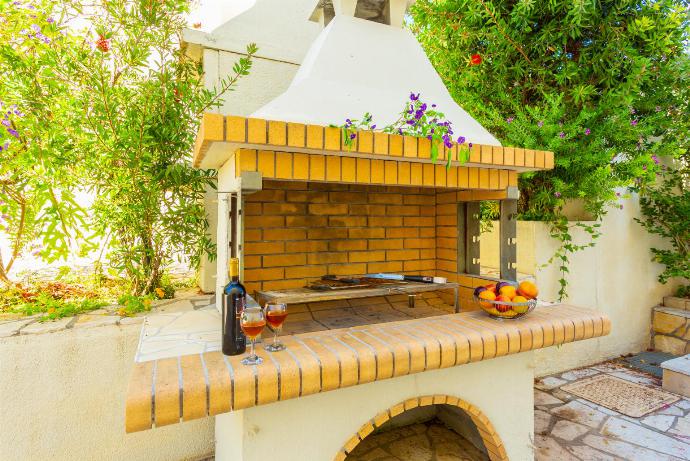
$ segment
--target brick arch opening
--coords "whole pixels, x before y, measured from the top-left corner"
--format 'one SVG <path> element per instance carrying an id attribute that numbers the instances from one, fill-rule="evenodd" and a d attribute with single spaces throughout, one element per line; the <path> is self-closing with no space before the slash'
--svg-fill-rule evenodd
<path id="1" fill-rule="evenodd" d="M 397 416 L 416 408 L 437 405 L 446 405 L 458 408 L 471 420 L 480 437 L 488 456 L 491 461 L 507 461 L 508 457 L 502 442 L 491 422 L 477 407 L 459 398 L 446 395 L 429 395 L 405 400 L 379 413 L 360 427 L 358 431 L 349 439 L 345 443 L 335 456 L 333 461 L 344 461 L 347 457 L 365 438 Z"/>

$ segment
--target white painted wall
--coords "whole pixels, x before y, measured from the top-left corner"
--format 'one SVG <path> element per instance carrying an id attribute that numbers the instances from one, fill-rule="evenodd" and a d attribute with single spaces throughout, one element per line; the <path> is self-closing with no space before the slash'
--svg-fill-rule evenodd
<path id="1" fill-rule="evenodd" d="M 208 418 L 132 434 L 124 434 L 125 398 L 141 325 L 127 325 L 65 330 L 54 333 L 11 337 L 0 339 L 0 461 L 44 460 L 59 461 L 126 460 L 163 461 L 194 460 L 213 453 L 214 419 Z"/>
<path id="2" fill-rule="evenodd" d="M 407 399 L 425 395 L 444 394 L 458 397 L 478 407 L 491 421 L 502 440 L 510 460 L 528 461 L 533 459 L 533 352 L 518 354 L 440 370 L 435 370 L 342 389 L 247 409 L 237 413 L 216 416 L 216 461 L 238 461 L 242 452 L 242 461 L 331 461 L 346 441 L 356 433 L 360 427 L 380 412 Z"/>
<path id="3" fill-rule="evenodd" d="M 657 280 L 658 274 L 663 270 L 662 266 L 651 261 L 650 247 L 664 247 L 664 242 L 646 232 L 634 219 L 640 215 L 638 198 L 634 195 L 631 199 L 622 200 L 623 210 L 612 208 L 602 222 L 602 235 L 594 247 L 575 253 L 571 258 L 567 303 L 592 308 L 607 314 L 612 322 L 612 330 L 609 336 L 565 345 L 560 347 L 535 351 L 536 374 L 540 376 L 590 364 L 621 355 L 642 351 L 649 347 L 652 308 L 660 303 L 663 296 L 673 293 L 675 284 L 661 285 Z M 556 300 L 559 287 L 558 280 L 561 276 L 555 266 L 542 268 L 558 247 L 558 242 L 550 238 L 547 224 L 536 222 L 521 222 L 518 227 L 518 258 L 523 254 L 534 254 L 536 280 L 540 290 L 540 298 L 547 300 Z M 588 242 L 584 230 L 576 229 L 573 233 L 576 242 Z"/>

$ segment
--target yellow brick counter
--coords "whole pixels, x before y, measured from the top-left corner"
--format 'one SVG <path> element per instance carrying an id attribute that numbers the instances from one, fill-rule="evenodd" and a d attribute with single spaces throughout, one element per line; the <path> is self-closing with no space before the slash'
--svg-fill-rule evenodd
<path id="1" fill-rule="evenodd" d="M 272 354 L 256 347 L 265 362 L 258 366 L 244 366 L 239 362 L 244 356 L 227 357 L 215 352 L 162 359 L 135 364 L 130 381 L 126 405 L 126 432 L 133 432 L 271 403 L 426 371 L 457 366 L 565 343 L 604 336 L 610 332 L 610 321 L 606 316 L 591 310 L 567 305 L 556 305 L 538 308 L 524 318 L 510 321 L 493 320 L 480 311 L 295 335 L 282 338 L 289 349 Z"/>

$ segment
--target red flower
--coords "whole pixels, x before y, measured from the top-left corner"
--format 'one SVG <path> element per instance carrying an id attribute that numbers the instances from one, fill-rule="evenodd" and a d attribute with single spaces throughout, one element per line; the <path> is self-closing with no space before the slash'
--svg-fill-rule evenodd
<path id="1" fill-rule="evenodd" d="M 96 43 L 97 48 L 104 53 L 109 51 L 110 49 L 110 40 L 106 39 L 104 36 L 100 35 Z"/>
<path id="2" fill-rule="evenodd" d="M 473 54 L 471 57 L 471 61 L 470 61 L 472 65 L 477 65 L 481 64 L 482 60 L 482 58 L 480 54 Z"/>

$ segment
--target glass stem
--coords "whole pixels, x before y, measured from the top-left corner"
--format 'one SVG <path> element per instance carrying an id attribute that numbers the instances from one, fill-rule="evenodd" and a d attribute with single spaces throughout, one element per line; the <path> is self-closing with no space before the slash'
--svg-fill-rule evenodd
<path id="1" fill-rule="evenodd" d="M 278 333 L 278 329 L 275 329 L 274 332 L 274 340 L 273 342 L 274 346 L 277 345 L 278 341 L 277 339 Z"/>
<path id="2" fill-rule="evenodd" d="M 256 339 L 254 337 L 251 341 L 251 350 L 250 355 L 252 358 L 256 357 L 255 350 L 255 343 Z"/>

